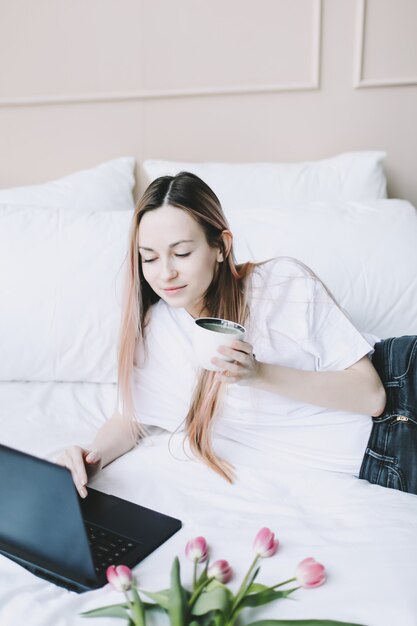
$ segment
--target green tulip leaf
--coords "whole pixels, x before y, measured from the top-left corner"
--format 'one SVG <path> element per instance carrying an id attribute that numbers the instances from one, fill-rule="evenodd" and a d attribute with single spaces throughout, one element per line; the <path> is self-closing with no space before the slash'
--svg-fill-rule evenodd
<path id="1" fill-rule="evenodd" d="M 289 590 L 281 591 L 276 591 L 272 589 L 269 589 L 248 595 L 242 598 L 239 604 L 239 609 L 246 607 L 257 607 L 275 600 L 286 598 L 294 591 L 298 588 L 294 588 Z"/>
<path id="2" fill-rule="evenodd" d="M 254 581 L 260 569 L 260 566 L 253 570 L 253 572 L 251 567 L 249 571 L 244 579 L 238 592 L 234 599 L 232 610 L 232 615 L 237 615 L 242 607 L 242 601 L 245 597 L 248 592 L 249 588 L 254 584 L 253 580 Z"/>
<path id="3" fill-rule="evenodd" d="M 204 593 L 206 592 L 210 592 L 216 589 L 223 589 L 228 595 L 231 599 L 233 599 L 233 595 L 229 588 L 227 586 L 216 579 L 213 579 L 208 583 L 204 589 Z"/>
<path id="4" fill-rule="evenodd" d="M 227 623 L 223 614 L 218 611 L 212 611 L 200 616 L 197 616 L 191 621 L 189 626 L 192 624 L 200 626 L 223 626 Z"/>
<path id="5" fill-rule="evenodd" d="M 158 592 L 150 592 L 142 590 L 140 592 L 156 602 L 160 607 L 167 611 L 168 611 L 169 607 L 170 596 L 171 590 L 167 589 L 168 590 L 162 590 Z"/>
<path id="6" fill-rule="evenodd" d="M 127 603 L 111 605 L 91 610 L 81 613 L 82 617 L 112 617 L 129 618 L 129 614 L 127 610 L 128 606 Z"/>
<path id="7" fill-rule="evenodd" d="M 199 616 L 204 615 L 211 611 L 221 611 L 222 613 L 226 613 L 230 607 L 232 595 L 228 589 L 221 585 L 209 590 L 203 592 L 197 599 L 192 609 L 192 614 Z"/>
<path id="8" fill-rule="evenodd" d="M 294 620 L 288 619 L 265 619 L 258 622 L 252 622 L 246 626 L 365 626 L 365 624 L 359 624 L 351 622 L 339 622 L 334 620 L 322 619 L 298 619 Z"/>
<path id="9" fill-rule="evenodd" d="M 213 579 L 206 585 L 205 590 L 207 591 L 211 591 L 220 587 L 225 588 L 226 588 L 221 582 L 216 579 Z"/>
<path id="10" fill-rule="evenodd" d="M 258 566 L 253 572 L 248 581 L 247 589 L 252 585 L 260 570 L 260 566 Z"/>
<path id="11" fill-rule="evenodd" d="M 145 611 L 152 610 L 166 611 L 165 609 L 158 604 L 154 603 L 143 602 L 143 604 Z"/>
<path id="12" fill-rule="evenodd" d="M 250 569 L 246 576 L 235 598 L 234 609 L 236 609 L 240 604 L 241 599 L 247 594 L 249 589 L 254 583 L 254 581 L 260 570 L 260 566 L 252 571 Z"/>
<path id="13" fill-rule="evenodd" d="M 213 611 L 199 617 L 198 620 L 199 626 L 226 626 L 231 623 L 229 623 L 227 618 L 224 614 L 219 611 Z"/>
<path id="14" fill-rule="evenodd" d="M 248 593 L 253 593 L 266 590 L 267 589 L 269 589 L 269 587 L 260 583 L 252 583 L 249 588 L 248 591 Z"/>
<path id="15" fill-rule="evenodd" d="M 171 626 L 186 626 L 187 622 L 187 614 L 188 612 L 186 592 L 181 585 L 180 572 L 180 566 L 178 557 L 175 557 L 171 571 L 171 584 L 169 596 L 168 614 L 171 622 Z"/>

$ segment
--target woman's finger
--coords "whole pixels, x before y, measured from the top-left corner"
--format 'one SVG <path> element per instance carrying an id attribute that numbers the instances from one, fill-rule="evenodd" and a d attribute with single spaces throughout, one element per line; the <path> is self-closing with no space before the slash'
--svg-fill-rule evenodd
<path id="1" fill-rule="evenodd" d="M 87 483 L 87 475 L 84 463 L 84 454 L 88 451 L 85 451 L 81 448 L 77 446 L 72 446 L 65 451 L 61 458 L 62 460 L 62 464 L 71 471 L 72 477 L 77 490 L 81 497 L 85 497 L 87 493 L 85 486 Z"/>
<path id="2" fill-rule="evenodd" d="M 239 340 L 235 340 L 235 341 L 227 345 L 223 345 L 219 346 L 218 350 L 223 349 L 221 348 L 227 349 L 244 354 L 251 354 L 253 350 L 253 346 L 247 342 L 244 342 Z"/>

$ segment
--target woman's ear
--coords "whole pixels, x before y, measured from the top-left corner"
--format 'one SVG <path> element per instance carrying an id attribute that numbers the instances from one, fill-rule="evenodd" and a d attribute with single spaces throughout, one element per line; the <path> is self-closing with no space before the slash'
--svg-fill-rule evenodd
<path id="1" fill-rule="evenodd" d="M 223 262 L 229 255 L 233 240 L 232 232 L 228 230 L 223 230 L 221 236 L 223 244 L 223 250 L 219 248 L 217 259 L 218 262 Z"/>

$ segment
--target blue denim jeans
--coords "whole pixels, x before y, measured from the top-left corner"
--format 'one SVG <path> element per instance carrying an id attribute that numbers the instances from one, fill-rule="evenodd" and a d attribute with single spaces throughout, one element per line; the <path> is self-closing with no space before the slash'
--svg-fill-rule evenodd
<path id="1" fill-rule="evenodd" d="M 385 386 L 387 401 L 383 414 L 373 418 L 372 430 L 358 477 L 379 485 L 417 494 L 417 336 L 403 336 L 382 340 L 375 345 L 375 351 L 372 357 L 372 362 Z"/>

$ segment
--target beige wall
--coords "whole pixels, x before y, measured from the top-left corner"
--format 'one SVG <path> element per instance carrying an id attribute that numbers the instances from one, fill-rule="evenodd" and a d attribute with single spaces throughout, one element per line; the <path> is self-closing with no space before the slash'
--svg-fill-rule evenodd
<path id="1" fill-rule="evenodd" d="M 417 6 L 416 0 L 197 0 L 0 0 L 0 187 L 40 182 L 122 155 L 134 155 L 139 163 L 146 158 L 240 161 L 318 159 L 348 150 L 381 149 L 388 151 L 386 164 L 390 196 L 407 198 L 417 205 Z M 139 171 L 139 192 L 144 183 Z"/>

